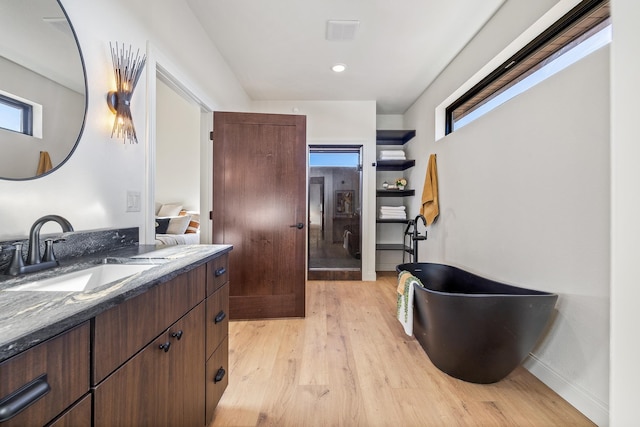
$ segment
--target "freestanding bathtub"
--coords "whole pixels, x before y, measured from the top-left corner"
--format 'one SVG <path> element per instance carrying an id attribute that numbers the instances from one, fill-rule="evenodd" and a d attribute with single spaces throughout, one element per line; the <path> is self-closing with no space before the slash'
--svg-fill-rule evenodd
<path id="1" fill-rule="evenodd" d="M 495 282 L 454 267 L 435 263 L 409 263 L 397 265 L 397 271 L 408 271 L 420 279 L 425 288 L 415 285 L 413 324 L 414 335 L 436 367 L 454 377 L 473 383 L 493 383 L 501 380 L 521 364 L 537 342 L 549 320 L 557 299 L 557 294 L 527 289 Z"/>

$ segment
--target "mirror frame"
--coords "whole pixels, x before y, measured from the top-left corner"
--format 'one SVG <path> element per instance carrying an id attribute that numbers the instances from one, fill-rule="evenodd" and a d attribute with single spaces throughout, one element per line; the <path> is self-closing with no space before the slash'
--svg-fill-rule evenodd
<path id="1" fill-rule="evenodd" d="M 64 159 L 57 165 L 50 170 L 40 175 L 24 178 L 12 178 L 0 176 L 0 180 L 13 181 L 26 181 L 38 179 L 46 176 L 56 171 L 68 161 L 75 151 L 83 135 L 86 122 L 88 107 L 88 96 L 89 98 L 86 67 L 82 51 L 76 31 L 65 9 L 60 0 L 56 0 L 56 2 L 60 8 L 70 28 L 73 35 L 80 59 L 84 81 L 85 96 L 84 103 L 84 112 L 79 132 L 74 145 Z"/>

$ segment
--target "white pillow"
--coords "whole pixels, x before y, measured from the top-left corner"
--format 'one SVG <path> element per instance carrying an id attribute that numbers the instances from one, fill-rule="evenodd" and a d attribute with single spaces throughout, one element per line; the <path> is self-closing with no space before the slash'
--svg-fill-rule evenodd
<path id="1" fill-rule="evenodd" d="M 182 209 L 182 205 L 176 204 L 163 204 L 159 211 L 158 212 L 157 216 L 160 217 L 173 217 L 178 216 L 180 212 Z"/>
<path id="2" fill-rule="evenodd" d="M 184 216 L 178 216 L 170 218 L 170 219 L 166 234 L 184 234 L 188 227 L 191 219 L 192 218 L 188 215 Z"/>

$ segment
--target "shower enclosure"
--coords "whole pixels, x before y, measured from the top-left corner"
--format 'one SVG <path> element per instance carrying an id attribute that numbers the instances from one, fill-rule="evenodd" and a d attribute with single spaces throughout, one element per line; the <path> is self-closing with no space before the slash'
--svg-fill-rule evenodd
<path id="1" fill-rule="evenodd" d="M 361 262 L 360 258 L 361 238 L 361 189 L 362 185 L 361 146 L 310 146 L 309 155 L 309 182 L 308 255 L 308 279 L 313 280 L 361 280 Z"/>

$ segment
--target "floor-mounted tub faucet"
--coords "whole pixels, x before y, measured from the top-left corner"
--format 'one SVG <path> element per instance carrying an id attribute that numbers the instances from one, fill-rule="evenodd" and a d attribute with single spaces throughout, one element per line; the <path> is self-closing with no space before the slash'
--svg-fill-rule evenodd
<path id="1" fill-rule="evenodd" d="M 69 221 L 58 215 L 47 215 L 35 221 L 31 228 L 29 235 L 29 245 L 26 266 L 22 257 L 22 243 L 14 244 L 15 249 L 10 263 L 5 273 L 13 276 L 42 270 L 58 266 L 59 264 L 53 253 L 53 240 L 47 239 L 46 243 L 45 254 L 41 257 L 40 248 L 40 230 L 45 223 L 50 222 L 57 222 L 61 227 L 64 232 L 72 232 L 73 228 Z"/>

